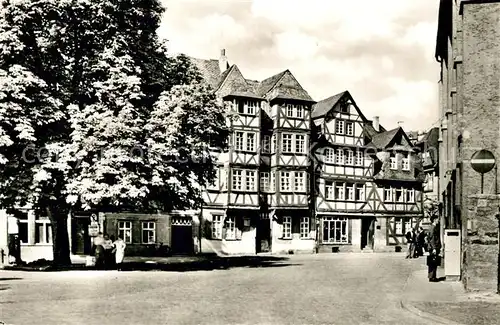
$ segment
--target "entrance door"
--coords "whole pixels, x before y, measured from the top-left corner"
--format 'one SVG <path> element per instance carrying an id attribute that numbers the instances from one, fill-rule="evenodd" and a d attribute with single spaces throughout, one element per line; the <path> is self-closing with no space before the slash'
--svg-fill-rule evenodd
<path id="1" fill-rule="evenodd" d="M 373 217 L 365 217 L 363 218 L 362 219 L 361 240 L 361 249 L 373 249 L 374 247 L 374 240 L 375 224 L 375 220 L 377 220 Z"/>
<path id="2" fill-rule="evenodd" d="M 192 227 L 191 222 L 184 224 L 172 224 L 171 229 L 171 244 L 172 254 L 183 255 L 190 255 L 194 253 L 193 231 Z"/>
<path id="3" fill-rule="evenodd" d="M 88 232 L 88 228 L 90 223 L 89 217 L 78 217 L 72 219 L 72 250 L 73 254 L 80 255 L 89 255 L 91 251 L 91 239 Z"/>
<path id="4" fill-rule="evenodd" d="M 271 225 L 268 213 L 261 213 L 260 217 L 257 224 L 256 235 L 256 253 L 267 252 L 271 252 Z"/>

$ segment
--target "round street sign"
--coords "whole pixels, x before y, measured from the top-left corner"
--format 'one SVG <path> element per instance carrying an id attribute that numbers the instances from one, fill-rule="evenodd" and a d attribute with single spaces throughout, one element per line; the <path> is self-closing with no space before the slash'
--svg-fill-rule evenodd
<path id="1" fill-rule="evenodd" d="M 474 153 L 471 158 L 471 167 L 477 172 L 483 174 L 488 172 L 492 170 L 494 167 L 496 163 L 495 157 L 494 157 L 493 153 L 487 150 L 483 149 Z"/>

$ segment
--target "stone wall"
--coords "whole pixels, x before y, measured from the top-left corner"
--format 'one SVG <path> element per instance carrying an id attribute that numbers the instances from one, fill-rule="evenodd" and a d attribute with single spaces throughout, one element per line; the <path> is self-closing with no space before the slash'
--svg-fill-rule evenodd
<path id="1" fill-rule="evenodd" d="M 463 274 L 462 278 L 466 289 L 471 291 L 482 290 L 495 292 L 497 287 L 498 236 L 498 223 L 496 216 L 499 210 L 500 202 L 500 195 L 470 195 L 467 201 L 468 212 L 467 214 L 468 218 L 466 222 L 463 251 Z"/>

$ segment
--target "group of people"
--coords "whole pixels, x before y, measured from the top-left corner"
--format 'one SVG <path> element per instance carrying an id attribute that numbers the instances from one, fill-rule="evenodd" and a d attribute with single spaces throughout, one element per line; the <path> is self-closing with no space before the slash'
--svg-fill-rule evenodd
<path id="1" fill-rule="evenodd" d="M 125 252 L 126 244 L 120 236 L 115 240 L 114 236 L 109 236 L 100 232 L 94 239 L 93 244 L 93 251 L 95 258 L 95 265 L 97 269 L 110 269 L 115 268 L 121 270 Z"/>
<path id="2" fill-rule="evenodd" d="M 408 245 L 408 249 L 406 258 L 417 258 L 424 255 L 427 255 L 428 276 L 429 282 L 437 282 L 437 269 L 441 262 L 440 252 L 441 248 L 440 236 L 438 222 L 438 218 L 433 218 L 430 228 L 426 231 L 420 226 L 418 230 L 412 229 L 406 233 L 406 237 Z"/>

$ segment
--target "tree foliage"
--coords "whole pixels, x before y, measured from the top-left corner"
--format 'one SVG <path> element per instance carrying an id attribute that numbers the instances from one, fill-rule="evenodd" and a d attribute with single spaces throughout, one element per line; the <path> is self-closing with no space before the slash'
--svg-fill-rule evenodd
<path id="1" fill-rule="evenodd" d="M 39 212 L 50 216 L 54 229 L 54 262 L 63 264 L 70 263 L 66 216 L 71 209 L 175 209 L 192 208 L 200 204 L 200 189 L 214 178 L 214 160 L 209 154 L 208 146 L 225 147 L 228 131 L 225 125 L 224 107 L 217 101 L 212 91 L 201 83 L 200 76 L 185 56 L 172 57 L 167 54 L 166 45 L 156 34 L 163 11 L 159 0 L 42 0 L 38 1 L 4 0 L 0 12 L 0 206 L 12 207 L 30 204 Z"/>

